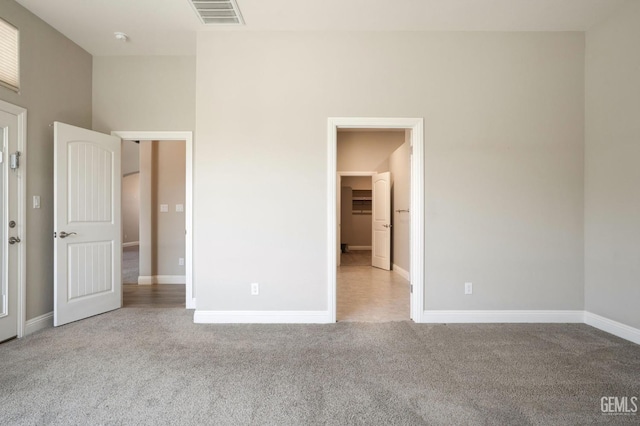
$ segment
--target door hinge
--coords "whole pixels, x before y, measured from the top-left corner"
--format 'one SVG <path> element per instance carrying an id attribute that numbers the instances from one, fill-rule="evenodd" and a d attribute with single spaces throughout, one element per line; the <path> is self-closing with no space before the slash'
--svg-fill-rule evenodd
<path id="1" fill-rule="evenodd" d="M 410 148 L 410 155 L 413 155 L 413 145 L 411 145 Z"/>
<path id="2" fill-rule="evenodd" d="M 410 284 L 410 293 L 413 293 L 413 284 Z"/>
<path id="3" fill-rule="evenodd" d="M 3 162 L 4 152 L 2 151 L 0 151 L 0 164 L 4 163 Z"/>

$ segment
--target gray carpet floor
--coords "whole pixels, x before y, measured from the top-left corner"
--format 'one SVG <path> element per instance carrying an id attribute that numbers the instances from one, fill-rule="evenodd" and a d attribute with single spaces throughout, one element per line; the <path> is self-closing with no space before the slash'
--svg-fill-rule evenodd
<path id="1" fill-rule="evenodd" d="M 639 424 L 640 416 L 608 416 L 600 413 L 601 396 L 640 396 L 640 347 L 582 324 L 421 325 L 410 322 L 368 323 L 342 323 L 327 325 L 193 325 L 192 312 L 181 309 L 125 308 L 55 329 L 49 329 L 0 345 L 0 424 L 85 425 L 103 424 L 338 425 L 460 425 Z"/>

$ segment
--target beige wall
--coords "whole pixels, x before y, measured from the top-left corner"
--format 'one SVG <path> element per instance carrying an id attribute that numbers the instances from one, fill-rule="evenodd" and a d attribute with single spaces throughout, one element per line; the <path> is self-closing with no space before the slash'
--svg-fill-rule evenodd
<path id="1" fill-rule="evenodd" d="M 410 214 L 405 212 L 400 213 L 395 210 L 405 210 L 410 209 L 410 180 L 411 176 L 410 151 L 410 131 L 406 131 L 406 142 L 393 152 L 389 160 L 389 167 L 392 177 L 392 256 L 392 263 L 408 272 L 410 267 Z"/>
<path id="2" fill-rule="evenodd" d="M 355 190 L 372 190 L 372 180 L 371 176 L 342 176 L 342 186 L 346 186 L 350 187 Z"/>
<path id="3" fill-rule="evenodd" d="M 195 126 L 195 56 L 127 56 L 125 57 L 94 57 L 93 66 L 93 129 L 107 133 L 116 130 L 191 131 Z"/>
<path id="4" fill-rule="evenodd" d="M 140 201 L 140 173 L 136 172 L 123 177 L 122 182 L 122 214 L 123 236 L 123 243 L 139 242 Z"/>
<path id="5" fill-rule="evenodd" d="M 371 247 L 372 243 L 372 214 L 353 214 L 351 218 L 352 231 L 350 240 L 344 242 L 348 243 L 350 248 L 357 247 Z"/>
<path id="6" fill-rule="evenodd" d="M 586 36 L 586 119 L 585 222 L 585 304 L 588 311 L 636 328 L 640 328 L 640 161 L 640 52 L 638 45 L 640 38 L 640 2 L 629 1 L 628 5 L 604 23 L 589 31 Z"/>
<path id="7" fill-rule="evenodd" d="M 389 171 L 389 157 L 392 152 L 404 143 L 404 131 L 348 131 L 346 132 L 338 132 L 337 141 L 337 171 L 371 171 L 384 172 Z"/>
<path id="8" fill-rule="evenodd" d="M 156 166 L 153 141 L 143 140 L 140 143 L 139 153 L 140 157 L 139 188 L 140 188 L 139 227 L 139 275 L 145 277 L 150 277 L 156 274 L 157 256 L 154 228 L 157 212 L 156 206 L 157 195 L 154 189 L 154 176 L 157 171 Z"/>
<path id="9" fill-rule="evenodd" d="M 371 33 L 203 32 L 198 35 L 194 228 L 195 279 L 199 310 L 327 310 L 327 118 L 346 116 L 381 117 L 425 117 L 425 210 L 426 228 L 425 303 L 427 309 L 582 309 L 584 305 L 583 219 L 584 93 L 584 35 L 580 33 L 463 33 L 377 32 Z M 250 282 L 261 282 L 259 297 L 249 295 Z M 464 281 L 474 282 L 474 296 L 463 295 Z"/>
<path id="10" fill-rule="evenodd" d="M 139 172 L 140 168 L 140 154 L 139 156 L 140 147 L 139 143 L 132 141 L 126 140 L 122 140 L 122 155 L 121 153 L 122 160 L 121 164 L 122 172 L 123 176 L 133 173 Z"/>
<path id="11" fill-rule="evenodd" d="M 337 143 L 337 171 L 371 171 L 384 172 L 389 171 L 391 154 L 404 142 L 404 131 L 370 131 L 359 130 L 355 131 L 344 131 L 338 132 Z M 348 240 L 342 241 L 347 243 L 351 246 L 372 246 L 372 215 L 362 215 L 356 214 L 351 216 L 351 220 L 347 227 Z M 342 185 L 351 187 L 355 189 L 371 189 L 371 177 L 343 177 Z"/>
<path id="12" fill-rule="evenodd" d="M 140 273 L 141 277 L 162 276 L 185 276 L 185 266 L 178 263 L 179 258 L 185 258 L 185 213 L 176 211 L 176 204 L 185 204 L 186 146 L 185 141 L 140 141 L 140 178 L 141 198 L 140 209 Z M 168 212 L 161 212 L 161 204 L 168 204 Z"/>
<path id="13" fill-rule="evenodd" d="M 153 190 L 156 194 L 156 214 L 155 229 L 157 249 L 156 253 L 157 259 L 156 269 L 154 275 L 175 275 L 184 276 L 186 267 L 178 265 L 178 258 L 185 258 L 185 212 L 176 212 L 176 204 L 185 205 L 185 175 L 186 145 L 184 141 L 155 141 L 155 145 L 157 166 Z M 160 204 L 168 204 L 169 208 L 167 213 L 160 213 Z"/>
<path id="14" fill-rule="evenodd" d="M 27 238 L 25 242 L 27 247 L 26 308 L 26 318 L 30 319 L 51 312 L 53 307 L 53 134 L 50 125 L 54 120 L 90 129 L 92 112 L 92 91 L 91 86 L 92 56 L 15 2 L 9 0 L 0 2 L 0 15 L 20 29 L 20 45 L 21 87 L 19 94 L 0 86 L 0 99 L 27 108 L 27 152 L 25 158 L 28 164 L 27 181 Z M 32 209 L 31 200 L 34 195 L 41 196 L 41 209 Z"/>
<path id="15" fill-rule="evenodd" d="M 340 244 L 350 244 L 352 233 L 352 195 L 353 191 L 350 186 L 342 186 L 340 194 L 340 231 L 339 229 Z"/>
<path id="16" fill-rule="evenodd" d="M 372 216 L 369 214 L 352 214 L 352 199 L 349 197 L 349 201 L 341 204 L 342 225 L 341 226 L 341 243 L 347 243 L 351 248 L 354 246 L 363 246 L 370 247 L 372 243 Z M 353 190 L 372 190 L 372 178 L 369 176 L 342 176 L 342 191 L 351 195 Z M 345 187 L 349 190 L 345 191 Z"/>

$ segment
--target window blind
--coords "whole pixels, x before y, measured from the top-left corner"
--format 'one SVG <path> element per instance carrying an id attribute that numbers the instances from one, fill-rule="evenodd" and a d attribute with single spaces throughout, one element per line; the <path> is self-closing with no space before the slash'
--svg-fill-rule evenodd
<path id="1" fill-rule="evenodd" d="M 0 18 L 0 84 L 15 91 L 19 91 L 19 32 L 17 28 Z"/>

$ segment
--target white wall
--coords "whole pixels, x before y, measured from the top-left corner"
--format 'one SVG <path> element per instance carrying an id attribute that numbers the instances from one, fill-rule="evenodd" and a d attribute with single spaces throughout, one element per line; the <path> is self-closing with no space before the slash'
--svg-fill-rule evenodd
<path id="1" fill-rule="evenodd" d="M 0 16 L 17 27 L 20 32 L 20 63 L 21 85 L 19 94 L 0 86 L 0 99 L 27 109 L 27 150 L 25 156 L 27 167 L 27 206 L 26 271 L 26 316 L 28 320 L 53 311 L 53 134 L 51 123 L 58 121 L 90 129 L 92 112 L 92 94 L 91 90 L 92 56 L 43 21 L 12 0 L 0 1 Z M 30 201 L 35 194 L 41 196 L 41 209 L 32 209 Z"/>
<path id="2" fill-rule="evenodd" d="M 588 32 L 586 38 L 586 119 L 585 222 L 585 302 L 587 311 L 615 320 L 636 328 L 640 328 L 640 75 L 640 2 L 630 1 L 625 7 L 607 21 Z"/>
<path id="3" fill-rule="evenodd" d="M 584 297 L 583 227 L 584 35 L 580 33 L 460 33 L 380 32 L 370 33 L 202 32 L 198 36 L 195 179 L 195 279 L 200 310 L 327 310 L 327 116 L 425 117 L 426 309 L 582 309 Z M 463 295 L 463 282 L 474 282 L 474 296 Z M 260 296 L 250 296 L 250 282 L 261 282 Z"/>

